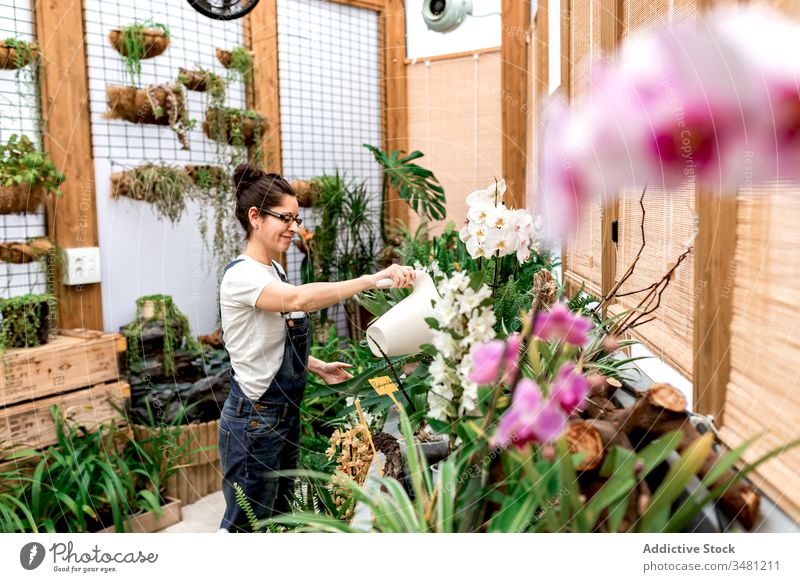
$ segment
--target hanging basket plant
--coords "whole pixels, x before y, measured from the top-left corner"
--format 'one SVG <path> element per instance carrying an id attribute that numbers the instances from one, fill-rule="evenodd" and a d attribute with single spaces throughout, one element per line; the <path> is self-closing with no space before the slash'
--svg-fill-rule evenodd
<path id="1" fill-rule="evenodd" d="M 313 207 L 315 204 L 319 195 L 319 186 L 313 181 L 301 180 L 292 180 L 290 184 L 296 196 L 299 206 L 304 207 Z"/>
<path id="2" fill-rule="evenodd" d="M 184 169 L 162 164 L 146 164 L 127 171 L 112 173 L 111 178 L 111 196 L 116 198 L 122 196 L 135 200 L 147 202 L 153 205 L 154 210 L 159 217 L 168 219 L 173 223 L 177 222 L 182 216 L 185 209 L 187 197 L 191 196 L 193 188 L 193 182 Z"/>
<path id="3" fill-rule="evenodd" d="M 187 89 L 192 91 L 203 92 L 207 91 L 212 92 L 221 90 L 224 95 L 224 80 L 215 73 L 203 69 L 191 70 L 180 68 L 179 73 L 178 80 Z"/>
<path id="4" fill-rule="evenodd" d="M 6 242 L 0 243 L 0 261 L 17 264 L 26 264 L 38 260 L 52 252 L 54 247 L 51 241 L 45 237 L 39 237 L 26 242 Z"/>
<path id="5" fill-rule="evenodd" d="M 203 126 L 204 134 L 210 139 L 236 146 L 249 146 L 260 144 L 262 137 L 268 129 L 268 122 L 266 118 L 254 111 L 229 108 L 211 108 L 207 111 Z"/>
<path id="6" fill-rule="evenodd" d="M 45 153 L 37 149 L 28 137 L 13 134 L 7 143 L 0 147 L 0 214 L 24 213 L 35 212 L 41 205 L 48 193 L 57 194 L 64 177 Z"/>
<path id="7" fill-rule="evenodd" d="M 39 57 L 38 46 L 34 43 L 30 43 L 12 38 L 6 38 L 0 46 L 0 68 L 8 70 L 20 69 L 30 63 L 35 63 Z"/>
<path id="8" fill-rule="evenodd" d="M 244 80 L 253 67 L 254 53 L 242 47 L 237 47 L 229 51 L 217 47 L 216 52 L 217 60 L 227 69 L 238 74 Z"/>
<path id="9" fill-rule="evenodd" d="M 2 318 L 0 334 L 0 351 L 10 348 L 35 347 L 47 343 L 49 335 L 49 322 L 50 304 L 55 301 L 54 296 L 49 294 L 29 294 L 7 299 L 0 299 L 0 314 Z"/>
<path id="10" fill-rule="evenodd" d="M 124 59 L 127 72 L 131 80 L 131 84 L 135 85 L 139 83 L 141 72 L 141 60 L 148 59 L 161 55 L 167 48 L 170 43 L 169 29 L 164 24 L 147 22 L 145 23 L 136 23 L 120 29 L 113 29 L 109 34 L 109 40 L 112 46 Z"/>
<path id="11" fill-rule="evenodd" d="M 188 133 L 195 125 L 194 120 L 189 119 L 183 91 L 180 85 L 160 84 L 162 85 L 151 85 L 144 89 L 133 87 L 111 85 L 106 87 L 108 110 L 103 116 L 107 119 L 121 119 L 132 123 L 162 125 L 169 126 L 176 134 L 184 150 L 189 150 Z"/>
<path id="12" fill-rule="evenodd" d="M 187 165 L 185 168 L 188 175 L 194 184 L 202 189 L 218 188 L 225 185 L 229 184 L 231 180 L 231 176 L 221 166 L 207 165 Z"/>

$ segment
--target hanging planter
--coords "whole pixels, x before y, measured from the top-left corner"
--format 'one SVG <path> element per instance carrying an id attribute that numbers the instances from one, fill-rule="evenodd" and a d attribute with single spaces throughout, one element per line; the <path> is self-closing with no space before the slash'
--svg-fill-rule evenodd
<path id="1" fill-rule="evenodd" d="M 218 188 L 231 182 L 231 177 L 222 167 L 211 165 L 186 165 L 185 169 L 189 177 L 195 185 L 203 189 Z"/>
<path id="2" fill-rule="evenodd" d="M 35 212 L 41 205 L 48 193 L 57 194 L 64 177 L 45 153 L 37 149 L 27 136 L 13 134 L 5 145 L 0 146 L 0 214 L 24 213 Z"/>
<path id="3" fill-rule="evenodd" d="M 268 122 L 265 117 L 253 111 L 228 108 L 211 108 L 207 111 L 203 126 L 204 134 L 210 139 L 236 146 L 251 146 L 259 143 L 268 128 Z"/>
<path id="4" fill-rule="evenodd" d="M 0 243 L 0 261 L 17 264 L 24 264 L 32 262 L 52 252 L 53 248 L 52 242 L 47 237 L 39 237 L 26 242 L 8 242 Z"/>
<path id="5" fill-rule="evenodd" d="M 133 84 L 138 83 L 141 75 L 141 60 L 153 58 L 163 53 L 170 44 L 169 31 L 165 24 L 149 23 L 135 23 L 121 29 L 113 29 L 109 34 L 109 40 L 113 48 L 121 55 L 125 62 L 126 70 Z"/>
<path id="6" fill-rule="evenodd" d="M 316 183 L 312 181 L 302 180 L 297 180 L 289 181 L 295 194 L 300 207 L 313 207 L 317 200 L 319 193 L 319 189 Z"/>
<path id="7" fill-rule="evenodd" d="M 0 45 L 0 68 L 7 70 L 19 69 L 32 62 L 36 62 L 39 57 L 38 46 L 34 43 L 28 43 L 11 38 L 4 40 Z"/>
<path id="8" fill-rule="evenodd" d="M 176 134 L 184 150 L 189 149 L 187 132 L 194 127 L 194 121 L 188 118 L 183 91 L 180 85 L 160 84 L 162 85 L 151 85 L 144 89 L 133 87 L 110 85 L 106 87 L 108 111 L 103 115 L 107 119 L 120 119 L 133 123 L 169 126 Z"/>
<path id="9" fill-rule="evenodd" d="M 235 71 L 243 77 L 251 70 L 253 65 L 254 53 L 242 47 L 237 47 L 229 51 L 218 47 L 216 50 L 216 56 L 221 65 L 229 70 Z"/>
<path id="10" fill-rule="evenodd" d="M 39 346 L 47 343 L 49 334 L 48 318 L 49 314 L 49 304 L 56 299 L 50 294 L 30 294 L 7 299 L 0 299 L 0 315 L 2 315 L 2 329 L 0 339 L 0 348 L 18 348 Z"/>
<path id="11" fill-rule="evenodd" d="M 221 77 L 212 72 L 201 69 L 197 70 L 188 70 L 180 67 L 179 72 L 178 79 L 188 90 L 200 92 L 213 91 L 215 87 L 221 87 L 224 92 L 224 82 Z"/>
<path id="12" fill-rule="evenodd" d="M 192 193 L 193 184 L 186 171 L 181 168 L 158 164 L 146 164 L 130 170 L 113 173 L 111 177 L 111 196 L 116 198 L 122 196 L 152 204 L 157 215 L 161 218 L 166 218 L 172 222 L 176 222 L 182 217 L 186 204 L 186 197 Z"/>

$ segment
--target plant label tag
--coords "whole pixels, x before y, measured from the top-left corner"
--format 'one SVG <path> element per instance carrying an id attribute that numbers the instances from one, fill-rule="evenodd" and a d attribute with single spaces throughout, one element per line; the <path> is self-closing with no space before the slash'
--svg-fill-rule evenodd
<path id="1" fill-rule="evenodd" d="M 389 376 L 382 376 L 380 377 L 372 378 L 368 380 L 375 391 L 378 395 L 391 395 L 398 390 L 397 385 L 393 382 Z"/>

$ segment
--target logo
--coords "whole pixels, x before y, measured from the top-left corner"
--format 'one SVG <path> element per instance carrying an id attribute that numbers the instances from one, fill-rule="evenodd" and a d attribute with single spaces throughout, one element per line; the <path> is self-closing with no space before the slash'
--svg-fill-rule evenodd
<path id="1" fill-rule="evenodd" d="M 23 546 L 20 553 L 20 562 L 23 568 L 27 570 L 33 570 L 41 565 L 45 557 L 45 549 L 43 545 L 37 542 L 30 542 Z"/>

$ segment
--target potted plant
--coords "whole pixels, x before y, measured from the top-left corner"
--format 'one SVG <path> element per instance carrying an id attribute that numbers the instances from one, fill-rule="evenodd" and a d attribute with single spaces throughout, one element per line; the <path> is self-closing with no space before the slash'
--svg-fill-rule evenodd
<path id="1" fill-rule="evenodd" d="M 218 142 L 227 143 L 238 147 L 260 145 L 261 140 L 268 127 L 268 121 L 264 116 L 254 111 L 220 107 L 212 107 L 207 110 L 203 126 L 204 133 L 208 138 Z"/>
<path id="2" fill-rule="evenodd" d="M 166 50 L 170 43 L 169 30 L 164 24 L 149 22 L 136 22 L 128 26 L 110 31 L 108 38 L 112 46 L 124 59 L 127 73 L 129 74 L 132 86 L 138 84 L 141 74 L 141 60 L 153 58 L 161 54 Z"/>
<path id="3" fill-rule="evenodd" d="M 49 323 L 50 305 L 55 303 L 55 296 L 48 294 L 28 294 L 0 300 L 0 315 L 2 315 L 2 331 L 0 339 L 3 348 L 15 348 L 39 346 L 47 343 L 49 334 Z"/>
<path id="4" fill-rule="evenodd" d="M 189 118 L 182 87 L 180 84 L 149 85 L 145 90 L 135 87 L 109 85 L 106 90 L 108 109 L 104 115 L 104 119 L 118 119 L 140 124 L 167 125 L 175 132 L 184 150 L 189 150 L 188 131 L 194 127 L 195 122 Z"/>
<path id="5" fill-rule="evenodd" d="M 219 48 L 216 49 L 216 55 L 219 62 L 227 69 L 237 74 L 242 80 L 246 79 L 247 75 L 251 71 L 253 64 L 254 53 L 240 46 L 229 51 Z"/>
<path id="6" fill-rule="evenodd" d="M 221 91 L 224 95 L 225 89 L 225 82 L 219 75 L 201 68 L 194 70 L 185 69 L 180 67 L 178 79 L 188 90 L 200 92 L 206 92 Z"/>
<path id="7" fill-rule="evenodd" d="M 12 134 L 6 144 L 0 145 L 0 214 L 35 212 L 39 208 L 47 194 L 55 194 L 59 192 L 59 187 L 64 179 L 63 173 L 59 172 L 46 154 L 35 147 L 31 140 L 25 135 Z"/>
<path id="8" fill-rule="evenodd" d="M 159 217 L 168 219 L 175 224 L 182 216 L 186 206 L 186 197 L 192 195 L 193 183 L 190 177 L 184 169 L 168 165 L 150 163 L 127 171 L 112 173 L 111 178 L 111 193 L 112 197 L 124 196 L 132 199 L 150 203 Z"/>
<path id="9" fill-rule="evenodd" d="M 7 38 L 0 45 L 0 69 L 13 70 L 18 70 L 30 63 L 34 63 L 39 59 L 38 45 L 33 42 L 27 42 L 12 38 Z"/>

